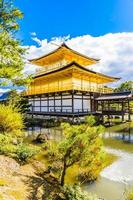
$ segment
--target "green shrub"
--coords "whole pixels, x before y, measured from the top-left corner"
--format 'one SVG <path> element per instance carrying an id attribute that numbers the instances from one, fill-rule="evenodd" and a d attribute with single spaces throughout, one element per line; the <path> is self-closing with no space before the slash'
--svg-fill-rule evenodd
<path id="1" fill-rule="evenodd" d="M 85 168 L 81 169 L 81 172 L 79 172 L 79 176 L 78 174 L 77 179 L 81 182 L 92 182 L 96 180 L 99 175 L 105 164 L 106 155 L 104 151 L 101 150 L 98 154 L 98 152 L 94 152 L 92 153 L 97 153 L 97 155 L 91 158 L 89 162 L 89 157 L 88 160 L 88 164 Z"/>
<path id="2" fill-rule="evenodd" d="M 0 134 L 0 147 L 4 145 L 6 145 L 12 142 L 12 138 L 8 135 L 6 135 Z"/>
<path id="3" fill-rule="evenodd" d="M 90 116 L 86 116 L 85 119 L 85 123 L 89 124 L 87 125 L 91 127 L 96 123 L 96 119 L 95 116 L 91 115 Z"/>
<path id="4" fill-rule="evenodd" d="M 5 134 L 6 133 L 11 133 L 15 135 L 13 136 L 19 136 L 23 133 L 21 131 L 23 128 L 23 117 L 21 113 L 20 114 L 17 108 L 13 108 L 12 106 L 8 106 L 1 104 L 0 107 L 0 132 Z"/>
<path id="5" fill-rule="evenodd" d="M 59 187 L 59 185 L 58 185 L 54 183 L 53 182 L 53 186 L 52 184 L 48 191 L 50 192 L 48 194 L 44 193 L 44 194 L 46 198 L 46 199 L 51 200 L 98 200 L 98 198 L 96 196 L 82 190 L 80 186 L 78 185 L 64 185 L 64 187 Z M 47 187 L 46 189 L 48 189 Z"/>
<path id="6" fill-rule="evenodd" d="M 65 199 L 68 200 L 98 200 L 98 199 L 97 197 L 90 194 L 81 190 L 81 187 L 77 185 L 71 186 L 65 185 L 64 187 L 64 191 Z"/>
<path id="7" fill-rule="evenodd" d="M 25 144 L 20 144 L 22 145 L 18 145 L 16 152 L 16 157 L 19 162 L 23 164 L 23 163 L 27 162 L 27 160 L 37 154 L 39 150 L 39 148 L 32 147 Z"/>
<path id="8" fill-rule="evenodd" d="M 27 160 L 33 156 L 38 152 L 40 148 L 29 146 L 28 145 L 23 143 L 19 144 L 13 144 L 13 139 L 10 135 L 6 135 L 0 134 L 0 154 L 4 154 L 5 155 L 13 158 L 17 160 L 21 163 L 23 163 L 27 162 Z"/>
<path id="9" fill-rule="evenodd" d="M 7 155 L 12 157 L 15 152 L 16 154 L 16 145 L 13 144 L 12 141 L 13 140 L 10 135 L 6 135 L 0 134 L 0 154 L 2 154 Z"/>
<path id="10" fill-rule="evenodd" d="M 0 152 L 3 154 L 11 157 L 15 157 L 16 149 L 17 151 L 17 146 L 12 144 L 7 144 L 0 147 Z"/>

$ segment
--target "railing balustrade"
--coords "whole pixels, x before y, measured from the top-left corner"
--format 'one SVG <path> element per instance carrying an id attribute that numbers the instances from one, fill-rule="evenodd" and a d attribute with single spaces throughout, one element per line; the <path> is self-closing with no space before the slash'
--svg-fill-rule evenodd
<path id="1" fill-rule="evenodd" d="M 84 86 L 73 84 L 65 84 L 62 86 L 50 86 L 48 87 L 42 86 L 39 88 L 35 87 L 37 86 L 33 87 L 35 86 L 29 88 L 26 92 L 26 95 L 39 94 L 47 93 L 52 92 L 56 92 L 70 90 L 75 90 L 86 91 L 90 92 L 105 93 L 112 93 L 113 91 L 112 89 L 108 88 L 100 87 L 88 86 Z"/>
<path id="2" fill-rule="evenodd" d="M 83 113 L 90 113 L 90 110 L 88 109 L 82 109 L 84 110 L 80 109 L 74 109 L 74 111 L 71 110 L 73 109 L 62 109 L 64 110 L 60 109 L 49 109 L 49 112 L 47 111 L 36 111 L 33 109 L 32 108 L 30 112 L 35 113 L 41 113 L 39 112 L 45 113 L 69 113 L 67 114 L 71 113 L 69 114 L 76 113 L 78 114 Z"/>

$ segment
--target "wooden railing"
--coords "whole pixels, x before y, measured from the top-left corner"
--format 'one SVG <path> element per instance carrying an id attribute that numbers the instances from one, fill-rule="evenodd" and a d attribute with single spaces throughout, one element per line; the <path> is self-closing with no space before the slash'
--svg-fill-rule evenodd
<path id="1" fill-rule="evenodd" d="M 91 114 L 93 113 L 88 109 L 82 109 L 84 110 L 80 109 L 76 109 L 72 111 L 72 109 L 62 109 L 64 110 L 60 109 L 51 109 L 48 111 L 43 111 L 39 110 L 41 111 L 35 111 L 33 108 L 32 110 L 28 112 L 28 114 L 32 114 L 43 115 L 51 115 L 49 114 L 53 115 L 57 115 L 55 116 L 60 115 L 65 115 L 63 114 L 68 115 L 78 115 L 76 116 L 84 114 L 86 114 L 84 115 Z"/>
<path id="2" fill-rule="evenodd" d="M 28 88 L 30 89 L 26 91 L 25 94 L 28 95 L 41 94 L 53 92 L 58 92 L 72 90 L 86 91 L 89 92 L 104 93 L 112 93 L 113 91 L 112 89 L 103 87 L 86 86 L 84 86 L 73 84 L 65 84 L 62 86 L 55 86 L 57 85 L 50 87 L 41 86 L 38 88 L 34 87 Z"/>

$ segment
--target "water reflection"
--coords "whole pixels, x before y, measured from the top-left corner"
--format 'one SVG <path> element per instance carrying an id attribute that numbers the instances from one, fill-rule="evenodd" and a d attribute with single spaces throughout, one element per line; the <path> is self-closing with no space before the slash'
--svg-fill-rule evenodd
<path id="1" fill-rule="evenodd" d="M 31 126 L 33 127 L 28 127 L 26 132 L 26 136 L 30 138 L 35 139 L 38 135 L 39 134 L 45 134 L 50 138 L 48 139 L 61 140 L 63 136 L 63 130 L 59 127 L 46 128 L 37 126 Z M 119 140 L 121 140 L 125 142 L 133 143 L 133 128 L 130 124 L 126 123 L 128 124 L 125 124 L 123 129 L 118 130 L 116 131 L 112 130 L 112 127 L 109 127 L 106 131 L 104 135 L 103 133 L 103 138 L 113 138 Z M 120 126 L 118 127 L 123 126 L 123 124 L 122 125 L 118 125 Z"/>
<path id="2" fill-rule="evenodd" d="M 133 128 L 129 125 L 127 123 L 127 126 L 121 130 L 119 131 L 114 131 L 113 132 L 112 127 L 108 128 L 108 132 L 107 130 L 103 136 L 105 138 L 113 138 L 119 140 L 121 140 L 125 142 L 133 143 Z"/>
<path id="3" fill-rule="evenodd" d="M 45 134 L 47 135 L 49 139 L 56 140 L 61 140 L 63 136 L 63 130 L 59 127 L 46 128 L 40 127 L 36 127 L 32 126 L 34 127 L 28 127 L 26 133 L 26 137 L 30 137 L 29 138 L 34 140 L 39 134 Z"/>

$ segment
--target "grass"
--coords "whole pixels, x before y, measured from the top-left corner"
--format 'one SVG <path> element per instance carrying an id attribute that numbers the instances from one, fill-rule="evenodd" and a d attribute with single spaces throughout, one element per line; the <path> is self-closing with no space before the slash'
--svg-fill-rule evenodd
<path id="1" fill-rule="evenodd" d="M 104 164 L 103 167 L 104 168 L 110 165 L 118 159 L 118 157 L 116 155 L 109 153 L 106 154 L 106 159 Z"/>
<path id="2" fill-rule="evenodd" d="M 104 144 L 106 147 L 110 147 L 116 149 L 122 150 L 130 153 L 133 153 L 133 144 L 132 143 L 128 143 L 121 140 L 117 140 L 112 138 L 105 138 L 107 139 L 103 139 Z"/>

